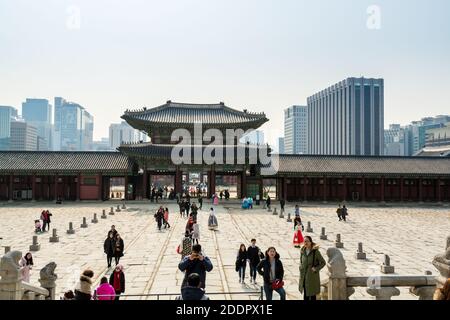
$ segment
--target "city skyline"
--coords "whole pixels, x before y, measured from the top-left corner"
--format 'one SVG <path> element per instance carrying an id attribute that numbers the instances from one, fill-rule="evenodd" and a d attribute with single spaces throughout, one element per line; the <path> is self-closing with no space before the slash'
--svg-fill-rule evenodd
<path id="1" fill-rule="evenodd" d="M 346 77 L 385 78 L 385 129 L 391 123 L 407 124 L 413 120 L 447 113 L 449 93 L 445 89 L 450 83 L 450 66 L 446 58 L 450 52 L 450 45 L 442 39 L 449 38 L 450 22 L 444 17 L 450 8 L 448 1 L 436 1 L 432 7 L 424 1 L 376 1 L 380 11 L 380 29 L 369 27 L 371 1 L 362 1 L 309 3 L 305 1 L 287 1 L 273 8 L 268 1 L 216 2 L 212 5 L 204 1 L 170 3 L 130 1 L 125 4 L 83 1 L 26 3 L 0 1 L 0 37 L 2 44 L 0 63 L 2 72 L 0 104 L 18 108 L 25 98 L 44 98 L 50 101 L 57 95 L 82 104 L 96 118 L 94 140 L 107 136 L 109 124 L 119 121 L 126 108 L 155 107 L 167 100 L 201 103 L 215 103 L 222 101 L 234 108 L 264 112 L 272 121 L 261 128 L 274 146 L 283 129 L 283 109 L 290 105 L 305 105 L 307 96 Z M 434 16 L 425 24 L 420 23 L 424 16 Z"/>

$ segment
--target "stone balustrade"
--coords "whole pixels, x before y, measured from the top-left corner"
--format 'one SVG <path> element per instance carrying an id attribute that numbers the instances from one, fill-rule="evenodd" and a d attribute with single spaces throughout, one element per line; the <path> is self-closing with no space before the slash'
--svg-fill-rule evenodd
<path id="1" fill-rule="evenodd" d="M 9 251 L 0 259 L 0 300 L 54 300 L 55 298 L 56 282 L 57 276 L 54 272 L 56 265 L 53 261 L 40 270 L 40 277 L 39 281 L 42 287 L 39 287 L 23 282 L 20 273 L 20 269 L 19 262 L 22 256 L 21 251 Z"/>
<path id="2" fill-rule="evenodd" d="M 338 248 L 332 247 L 328 248 L 327 253 L 328 260 L 327 264 L 328 272 L 328 278 L 321 280 L 321 296 L 322 300 L 347 300 L 355 291 L 355 287 L 365 287 L 368 294 L 372 296 L 377 300 L 390 300 L 393 296 L 397 296 L 401 293 L 397 287 L 409 287 L 409 292 L 419 298 L 419 300 L 432 300 L 436 288 L 442 287 L 445 281 L 450 275 L 450 235 L 446 243 L 446 250 L 444 254 L 438 255 L 433 259 L 433 265 L 439 270 L 440 274 L 438 277 L 431 275 L 429 271 L 422 275 L 384 275 L 358 276 L 351 276 L 347 275 L 346 264 L 342 254 Z M 385 256 L 385 261 L 383 266 L 389 266 L 390 260 L 388 256 Z"/>

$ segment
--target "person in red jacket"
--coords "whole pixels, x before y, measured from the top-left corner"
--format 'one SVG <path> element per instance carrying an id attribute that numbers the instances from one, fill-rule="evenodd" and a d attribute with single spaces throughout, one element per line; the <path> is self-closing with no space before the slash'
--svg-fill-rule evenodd
<path id="1" fill-rule="evenodd" d="M 114 271 L 111 275 L 109 280 L 109 284 L 113 287 L 116 294 L 116 296 L 115 300 L 119 300 L 120 296 L 120 294 L 125 292 L 125 276 L 123 270 L 123 266 L 119 264 L 120 265 L 117 265 Z"/>

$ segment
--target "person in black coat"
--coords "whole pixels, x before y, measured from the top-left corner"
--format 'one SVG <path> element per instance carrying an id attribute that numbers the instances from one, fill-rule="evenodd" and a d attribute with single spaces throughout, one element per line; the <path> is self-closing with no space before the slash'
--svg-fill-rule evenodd
<path id="1" fill-rule="evenodd" d="M 108 234 L 108 237 L 105 239 L 104 244 L 104 252 L 107 256 L 107 262 L 108 268 L 111 267 L 112 259 L 114 255 L 115 242 L 114 235 L 114 234 L 111 230 Z"/>
<path id="2" fill-rule="evenodd" d="M 157 222 L 158 230 L 161 231 L 161 229 L 164 219 L 164 209 L 161 205 L 157 212 L 154 216 Z"/>
<path id="3" fill-rule="evenodd" d="M 281 211 L 284 212 L 285 205 L 285 201 L 282 197 L 282 199 L 280 199 L 280 203 Z"/>
<path id="4" fill-rule="evenodd" d="M 271 201 L 271 200 L 270 196 L 267 196 L 266 203 L 267 208 L 270 209 Z"/>
<path id="5" fill-rule="evenodd" d="M 118 265 L 121 257 L 125 254 L 123 252 L 124 250 L 124 242 L 122 238 L 121 238 L 119 234 L 116 234 L 114 249 L 115 264 Z"/>
<path id="6" fill-rule="evenodd" d="M 257 272 L 257 267 L 260 261 L 264 258 L 264 254 L 263 254 L 258 246 L 256 246 L 256 239 L 251 239 L 251 244 L 247 249 L 247 254 L 249 262 L 250 270 L 250 282 L 256 284 L 257 284 L 256 280 Z"/>
<path id="7" fill-rule="evenodd" d="M 248 257 L 246 247 L 244 244 L 241 244 L 239 250 L 237 254 L 236 263 L 236 271 L 239 272 L 239 283 L 245 284 L 244 283 L 246 266 Z"/>
<path id="8" fill-rule="evenodd" d="M 191 207 L 190 198 L 186 198 L 185 204 L 185 208 L 186 216 L 189 217 Z"/>
<path id="9" fill-rule="evenodd" d="M 286 294 L 284 288 L 281 286 L 275 289 L 272 286 L 283 281 L 284 271 L 282 263 L 279 255 L 274 247 L 269 247 L 265 254 L 265 258 L 258 264 L 257 269 L 258 273 L 263 276 L 264 282 L 264 289 L 267 300 L 272 300 L 273 291 L 275 290 L 280 296 L 280 300 L 286 300 Z"/>

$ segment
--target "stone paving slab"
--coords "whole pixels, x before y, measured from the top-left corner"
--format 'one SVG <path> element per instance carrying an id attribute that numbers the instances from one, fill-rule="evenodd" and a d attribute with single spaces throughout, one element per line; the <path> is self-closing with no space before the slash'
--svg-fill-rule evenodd
<path id="1" fill-rule="evenodd" d="M 34 234 L 34 220 L 38 219 L 43 209 L 49 209 L 53 215 L 51 228 L 57 228 L 60 239 L 59 243 L 49 243 L 51 231 L 38 236 L 42 250 L 33 253 L 35 265 L 31 275 L 31 284 L 38 285 L 39 270 L 49 261 L 57 262 L 57 297 L 73 287 L 83 269 L 90 268 L 94 271 L 96 283 L 103 274 L 109 275 L 111 271 L 106 269 L 106 258 L 103 252 L 103 242 L 111 225 L 115 224 L 125 243 L 125 255 L 120 261 L 125 267 L 127 294 L 169 293 L 177 295 L 184 275 L 177 268 L 181 256 L 175 252 L 183 237 L 186 219 L 179 216 L 177 205 L 173 203 L 165 204 L 171 212 L 169 220 L 172 228 L 158 232 L 153 215 L 159 205 L 148 203 L 129 203 L 129 209 L 100 220 L 101 211 L 118 204 L 107 203 L 66 203 L 62 205 L 36 202 L 32 203 L 18 203 L 0 206 L 0 217 L 2 224 L 0 231 L 0 245 L 9 246 L 26 254 Z M 378 275 L 384 254 L 389 254 L 397 275 L 422 275 L 427 270 L 437 273 L 431 263 L 433 257 L 443 251 L 445 239 L 450 229 L 450 212 L 448 208 L 430 207 L 349 208 L 348 222 L 339 222 L 336 216 L 335 207 L 331 205 L 310 205 L 301 209 L 302 219 L 305 226 L 309 220 L 315 232 L 304 234 L 311 235 L 314 241 L 319 244 L 323 255 L 328 247 L 333 246 L 336 234 L 340 233 L 345 247 L 341 250 L 346 260 L 348 275 Z M 216 208 L 219 227 L 217 231 L 207 229 L 208 205 L 198 215 L 201 236 L 200 242 L 206 255 L 210 257 L 215 268 L 207 275 L 206 292 L 247 291 L 249 295 L 211 295 L 211 299 L 258 299 L 257 295 L 250 292 L 259 291 L 263 279 L 258 276 L 258 285 L 249 284 L 249 268 L 247 268 L 246 284 L 238 284 L 238 275 L 234 268 L 234 263 L 240 243 L 248 245 L 251 238 L 256 238 L 258 246 L 265 250 L 268 246 L 276 246 L 285 268 L 285 287 L 288 299 L 301 299 L 302 295 L 298 292 L 299 264 L 299 250 L 292 246 L 293 224 L 286 222 L 287 213 L 295 214 L 293 205 L 287 206 L 284 220 L 260 208 L 242 211 L 237 204 L 228 203 Z M 367 260 L 356 260 L 354 256 L 359 242 L 363 242 Z M 350 299 L 372 299 L 363 288 L 358 288 Z M 393 299 L 418 299 L 407 292 L 409 288 L 400 288 L 401 295 Z M 71 220 L 77 233 L 71 235 L 65 234 Z M 328 240 L 319 240 L 321 228 L 325 226 Z M 89 223 L 95 212 L 100 222 L 96 224 Z M 84 216 L 89 228 L 79 228 Z M 175 299 L 174 295 L 159 299 Z M 325 267 L 321 272 L 321 277 L 325 277 Z M 156 299 L 156 297 L 142 297 L 142 299 Z M 127 297 L 131 299 L 141 299 L 141 297 Z M 274 292 L 274 300 L 279 296 Z"/>

